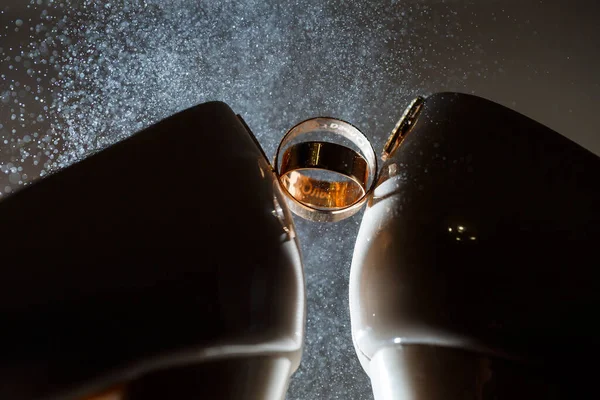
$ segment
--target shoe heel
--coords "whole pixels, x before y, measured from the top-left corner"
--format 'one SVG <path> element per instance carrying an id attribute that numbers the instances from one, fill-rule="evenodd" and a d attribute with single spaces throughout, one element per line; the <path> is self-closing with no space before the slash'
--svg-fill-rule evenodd
<path id="1" fill-rule="evenodd" d="M 188 400 L 209 399 L 232 400 L 284 400 L 286 395 L 293 364 L 288 358 L 280 356 L 254 356 L 252 357 L 242 357 L 219 360 L 173 368 L 166 370 L 153 372 L 142 377 L 129 384 L 122 400 L 160 400 L 169 399 Z"/>
<path id="2" fill-rule="evenodd" d="M 375 400 L 496 400 L 561 399 L 560 388 L 541 370 L 520 363 L 463 350 L 437 346 L 415 345 L 385 348 L 376 352 L 369 365 L 369 371 Z"/>

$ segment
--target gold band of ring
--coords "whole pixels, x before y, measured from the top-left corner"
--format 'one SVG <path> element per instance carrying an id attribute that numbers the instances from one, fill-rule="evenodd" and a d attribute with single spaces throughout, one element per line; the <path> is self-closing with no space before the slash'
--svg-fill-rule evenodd
<path id="1" fill-rule="evenodd" d="M 358 201 L 365 195 L 368 178 L 368 167 L 366 159 L 355 151 L 339 144 L 324 142 L 304 142 L 292 146 L 284 152 L 280 172 L 281 182 L 289 193 L 300 202 L 321 209 L 341 209 Z M 350 179 L 349 181 L 332 182 L 313 178 L 303 175 L 300 171 L 323 170 L 334 172 Z"/>
<path id="2" fill-rule="evenodd" d="M 308 220 L 320 222 L 334 222 L 350 217 L 361 208 L 376 181 L 377 167 L 377 158 L 370 142 L 357 128 L 345 121 L 326 117 L 318 117 L 301 122 L 288 131 L 280 143 L 274 162 L 275 171 L 286 196 L 287 203 L 292 212 Z M 345 146 L 333 143 L 316 141 L 301 142 L 290 146 L 287 145 L 300 136 L 316 132 L 329 132 L 347 138 L 361 150 L 361 154 Z M 313 178 L 306 175 L 307 170 L 324 170 L 343 175 L 346 179 L 332 182 Z"/>
<path id="3" fill-rule="evenodd" d="M 418 96 L 410 103 L 397 123 L 384 146 L 381 158 L 385 161 L 392 157 L 395 152 L 400 146 L 402 142 L 414 126 L 424 106 L 424 98 L 419 96 Z"/>

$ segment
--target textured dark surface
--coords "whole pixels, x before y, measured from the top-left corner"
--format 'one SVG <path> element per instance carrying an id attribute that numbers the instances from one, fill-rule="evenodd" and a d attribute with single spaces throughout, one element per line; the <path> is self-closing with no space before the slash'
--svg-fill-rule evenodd
<path id="1" fill-rule="evenodd" d="M 270 158 L 286 129 L 308 117 L 325 114 L 348 120 L 365 131 L 378 151 L 405 105 L 414 95 L 449 90 L 473 93 L 509 106 L 557 130 L 596 153 L 600 153 L 600 137 L 597 133 L 596 115 L 600 97 L 600 47 L 596 5 L 588 1 L 566 3 L 555 1 L 417 1 L 192 1 L 42 1 L 4 0 L 0 6 L 0 170 L 0 193 L 7 195 L 26 183 L 184 108 L 209 100 L 224 100 L 245 118 Z M 306 347 L 303 363 L 290 386 L 289 399 L 371 399 L 370 383 L 357 362 L 351 342 L 347 300 L 348 275 L 353 244 L 361 215 L 331 226 L 297 221 L 307 273 L 308 313 Z M 178 169 L 157 160 L 157 168 Z M 157 189 L 169 189 L 169 181 L 157 183 Z"/>

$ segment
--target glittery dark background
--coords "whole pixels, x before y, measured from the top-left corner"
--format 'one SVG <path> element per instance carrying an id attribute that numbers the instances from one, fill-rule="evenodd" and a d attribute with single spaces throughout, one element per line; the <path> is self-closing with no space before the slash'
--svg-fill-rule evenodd
<path id="1" fill-rule="evenodd" d="M 88 152 L 111 143 L 177 111 L 207 100 L 223 100 L 244 117 L 270 157 L 284 132 L 296 122 L 316 115 L 329 115 L 351 121 L 371 137 L 378 150 L 408 101 L 415 95 L 448 90 L 473 93 L 504 104 L 551 127 L 598 154 L 600 147 L 596 116 L 600 98 L 600 26 L 597 21 L 598 7 L 591 1 L 420 1 L 258 1 L 93 1 L 3 0 L 0 6 L 0 171 L 0 192 L 4 197 L 36 178 L 85 156 Z M 370 385 L 355 356 L 351 341 L 347 297 L 350 258 L 361 215 L 334 225 L 311 224 L 297 219 L 307 275 L 308 314 L 306 344 L 302 366 L 293 378 L 288 399 L 372 399 Z M 164 165 L 157 159 L 157 167 L 177 169 L 177 165 Z M 168 187 L 169 182 L 159 182 L 160 187 Z"/>

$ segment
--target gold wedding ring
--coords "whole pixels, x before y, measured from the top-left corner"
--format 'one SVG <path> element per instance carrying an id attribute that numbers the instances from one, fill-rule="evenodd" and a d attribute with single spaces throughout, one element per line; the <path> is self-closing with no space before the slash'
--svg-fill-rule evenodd
<path id="1" fill-rule="evenodd" d="M 422 111 L 424 104 L 424 98 L 419 96 L 410 103 L 397 123 L 384 146 L 381 158 L 384 162 L 391 157 L 400 146 L 402 142 L 414 126 L 421 111 Z"/>
<path id="2" fill-rule="evenodd" d="M 377 162 L 375 153 L 368 139 L 355 127 L 344 121 L 326 117 L 319 117 L 304 121 L 295 126 L 285 135 L 280 144 L 275 159 L 275 167 L 278 178 L 285 193 L 288 205 L 294 213 L 308 220 L 322 222 L 335 222 L 349 217 L 357 212 L 363 205 L 371 188 L 376 183 Z M 302 135 L 330 132 L 348 139 L 359 149 L 360 153 L 341 144 L 321 141 L 307 141 L 289 144 Z M 312 176 L 326 173 L 343 179 L 332 181 Z"/>
<path id="3" fill-rule="evenodd" d="M 284 152 L 280 172 L 282 177 L 281 182 L 289 193 L 301 203 L 309 204 L 322 209 L 340 209 L 356 202 L 365 195 L 368 178 L 368 170 L 367 161 L 358 153 L 344 146 L 333 143 L 323 142 L 304 142 L 292 146 Z M 301 171 L 306 171 L 312 169 L 330 171 L 348 178 L 350 180 L 333 182 L 321 180 L 304 175 Z"/>

